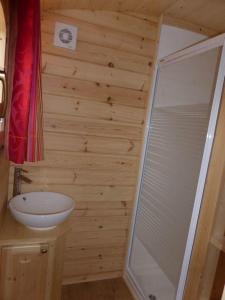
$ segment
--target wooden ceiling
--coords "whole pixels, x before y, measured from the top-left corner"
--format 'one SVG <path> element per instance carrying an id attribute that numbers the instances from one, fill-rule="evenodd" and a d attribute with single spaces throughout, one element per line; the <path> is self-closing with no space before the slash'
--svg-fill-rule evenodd
<path id="1" fill-rule="evenodd" d="M 211 28 L 219 32 L 225 32 L 225 0 L 178 0 L 173 4 L 166 10 L 166 14 L 170 15 L 174 17 L 188 21 L 195 24 L 199 24 L 206 27 Z"/>
<path id="2" fill-rule="evenodd" d="M 100 10 L 105 10 L 125 12 L 141 14 L 148 16 L 159 16 L 163 13 L 167 15 L 181 19 L 192 23 L 201 25 L 207 28 L 211 28 L 219 32 L 225 32 L 225 0 L 42 0 L 42 7 L 44 10 L 53 9 L 77 9 Z"/>
<path id="3" fill-rule="evenodd" d="M 106 10 L 126 12 L 132 12 L 149 15 L 154 15 L 158 16 L 172 4 L 176 2 L 176 0 L 42 0 L 44 9 L 56 9 L 65 8 L 63 9 L 70 8 L 82 9 L 97 10 Z"/>

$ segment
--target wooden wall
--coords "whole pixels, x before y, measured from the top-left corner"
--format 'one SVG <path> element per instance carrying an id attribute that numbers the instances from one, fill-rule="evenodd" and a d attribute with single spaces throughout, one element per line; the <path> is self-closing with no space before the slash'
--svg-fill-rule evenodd
<path id="1" fill-rule="evenodd" d="M 150 83 L 157 28 L 157 23 L 118 13 L 71 10 L 72 11 L 59 11 L 55 14 L 47 12 L 43 14 L 42 23 L 43 69 L 44 118 L 45 160 L 37 164 L 25 166 L 29 172 L 29 176 L 33 181 L 32 185 L 23 185 L 23 192 L 42 190 L 61 192 L 74 198 L 76 202 L 76 208 L 73 214 L 73 228 L 67 239 L 64 272 L 64 283 L 83 281 L 120 276 L 122 272 L 126 248 L 128 228 L 134 198 L 145 113 Z M 54 25 L 56 21 L 76 25 L 78 29 L 78 43 L 76 51 L 67 50 L 53 46 Z"/>
<path id="2" fill-rule="evenodd" d="M 4 209 L 6 205 L 7 198 L 8 192 L 8 186 L 9 168 L 9 164 L 5 159 L 3 156 L 3 152 L 4 151 L 0 150 L 0 223 L 1 221 L 1 217 Z"/>

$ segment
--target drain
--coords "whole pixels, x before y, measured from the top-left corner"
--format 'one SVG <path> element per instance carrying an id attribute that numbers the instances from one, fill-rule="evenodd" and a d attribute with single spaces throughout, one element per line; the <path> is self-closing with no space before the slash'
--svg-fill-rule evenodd
<path id="1" fill-rule="evenodd" d="M 150 294 L 149 297 L 150 300 L 157 300 L 156 296 L 152 294 Z"/>

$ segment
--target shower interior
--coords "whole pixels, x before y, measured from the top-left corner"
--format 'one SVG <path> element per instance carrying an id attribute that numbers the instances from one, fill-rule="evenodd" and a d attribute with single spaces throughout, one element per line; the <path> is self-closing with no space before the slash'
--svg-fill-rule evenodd
<path id="1" fill-rule="evenodd" d="M 158 65 L 155 78 L 155 85 L 149 117 L 149 125 L 146 130 L 146 140 L 143 155 L 143 163 L 140 173 L 140 180 L 137 198 L 137 205 L 133 221 L 133 230 L 130 245 L 125 276 L 135 291 L 138 299 L 178 300 L 182 299 L 194 237 L 207 170 L 221 95 L 224 75 L 223 67 L 224 61 L 224 52 L 221 45 L 206 48 L 206 50 L 201 50 L 201 42 L 199 48 L 195 45 L 187 56 L 183 51 L 184 59 L 179 53 L 170 59 L 162 60 Z"/>

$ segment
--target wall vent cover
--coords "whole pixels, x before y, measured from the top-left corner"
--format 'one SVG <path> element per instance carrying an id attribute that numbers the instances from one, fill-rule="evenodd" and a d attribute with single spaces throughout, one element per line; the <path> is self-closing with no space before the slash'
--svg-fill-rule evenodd
<path id="1" fill-rule="evenodd" d="M 55 46 L 69 49 L 74 50 L 76 49 L 77 37 L 77 27 L 70 25 L 62 23 L 56 22 L 55 25 L 54 44 Z"/>

